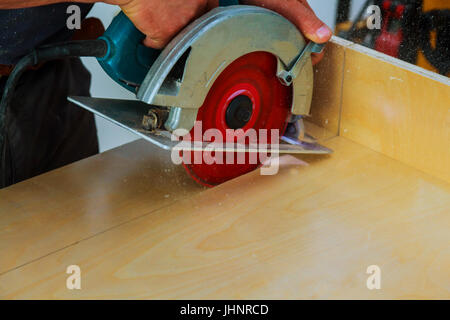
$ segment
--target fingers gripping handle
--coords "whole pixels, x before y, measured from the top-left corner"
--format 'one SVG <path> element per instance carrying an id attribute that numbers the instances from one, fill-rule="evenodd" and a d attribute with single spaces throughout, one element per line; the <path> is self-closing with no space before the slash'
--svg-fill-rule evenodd
<path id="1" fill-rule="evenodd" d="M 111 24 L 105 32 L 100 38 L 106 42 L 108 48 L 108 52 L 104 57 L 98 58 L 99 63 L 105 71 L 111 78 L 124 87 L 132 92 L 136 92 L 149 70 L 160 54 L 160 50 L 158 50 L 144 46 L 142 43 L 146 36 L 137 29 L 125 14 L 121 11 L 113 20 Z M 218 5 L 223 6 L 239 5 L 239 0 L 220 0 Z"/>

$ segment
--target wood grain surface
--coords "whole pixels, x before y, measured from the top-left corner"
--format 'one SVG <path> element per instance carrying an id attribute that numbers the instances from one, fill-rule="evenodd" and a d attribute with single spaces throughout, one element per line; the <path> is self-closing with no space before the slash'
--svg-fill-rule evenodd
<path id="1" fill-rule="evenodd" d="M 340 121 L 342 101 L 343 77 L 345 62 L 345 47 L 334 42 L 330 42 L 326 47 L 324 57 L 320 63 L 315 66 L 314 79 L 314 89 L 313 98 L 311 106 L 311 116 L 308 120 L 325 129 L 324 134 L 329 137 L 335 136 L 339 135 Z"/>
<path id="2" fill-rule="evenodd" d="M 141 140 L 21 183 L 0 191 L 0 299 L 178 298 L 183 299 L 206 298 L 241 299 L 350 298 L 364 299 L 377 298 L 450 298 L 450 191 L 449 87 L 446 79 L 421 69 L 334 38 L 321 65 L 316 69 L 315 94 L 311 119 L 326 129 L 307 123 L 308 130 L 336 152 L 329 156 L 282 156 L 280 174 L 262 177 L 258 170 L 212 189 L 201 188 L 188 178 L 182 168 L 171 164 L 170 155 Z M 82 290 L 66 289 L 66 268 L 70 265 L 81 266 Z M 381 290 L 370 290 L 366 288 L 367 267 L 378 264 L 382 271 Z"/>
<path id="3" fill-rule="evenodd" d="M 0 191 L 0 274 L 82 240 L 93 236 L 120 224 L 170 204 L 177 200 L 199 192 L 203 189 L 186 176 L 182 168 L 171 165 L 170 154 L 143 141 L 139 141 L 79 162 L 18 184 Z"/>
<path id="4" fill-rule="evenodd" d="M 262 176 L 256 171 L 213 189 L 206 190 L 156 210 L 150 208 L 154 198 L 143 192 L 130 194 L 130 198 L 110 197 L 103 204 L 110 216 L 120 212 L 122 202 L 148 203 L 150 207 L 145 214 L 97 235 L 80 241 L 0 276 L 0 297 L 8 299 L 25 298 L 63 299 L 70 298 L 225 298 L 290 298 L 450 298 L 450 240 L 448 233 L 450 226 L 450 185 L 338 136 L 327 144 L 336 151 L 333 156 L 295 158 L 291 156 L 282 157 L 280 174 L 273 176 Z M 75 264 L 82 269 L 82 290 L 66 290 L 66 267 Z M 370 291 L 366 286 L 366 268 L 374 263 L 382 269 L 382 289 Z M 36 225 L 54 224 L 41 213 L 34 213 Z M 139 181 L 153 191 L 160 187 L 148 179 Z M 89 202 L 79 201 L 79 207 L 70 209 L 76 213 L 85 210 Z M 97 179 L 93 174 L 84 175 L 80 172 L 80 178 L 89 183 Z M 129 173 L 140 171 L 141 162 Z M 65 188 L 63 183 L 54 181 L 55 185 Z M 8 244 L 14 250 L 15 245 L 11 240 Z"/>
<path id="5" fill-rule="evenodd" d="M 383 62 L 380 57 L 349 48 L 346 52 L 342 108 L 341 135 L 446 181 L 450 182 L 450 79 L 438 76 L 431 78 L 415 72 L 416 68 L 405 68 L 400 65 L 391 64 L 389 60 Z"/>
<path id="6" fill-rule="evenodd" d="M 450 79 L 375 51 L 336 37 L 327 46 L 324 60 L 316 67 L 311 121 L 327 129 L 331 134 L 336 133 L 448 182 L 450 182 Z"/>

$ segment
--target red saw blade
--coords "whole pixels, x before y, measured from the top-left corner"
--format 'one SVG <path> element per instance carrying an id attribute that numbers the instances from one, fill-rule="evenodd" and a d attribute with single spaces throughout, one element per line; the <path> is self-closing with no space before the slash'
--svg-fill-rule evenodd
<path id="1" fill-rule="evenodd" d="M 201 136 L 209 129 L 217 129 L 222 133 L 224 141 L 237 140 L 236 136 L 227 138 L 226 129 L 242 129 L 244 134 L 251 128 L 256 130 L 265 129 L 269 132 L 267 142 L 270 143 L 270 129 L 279 129 L 280 139 L 285 130 L 290 113 L 292 97 L 292 87 L 287 87 L 281 84 L 276 75 L 277 65 L 277 58 L 268 52 L 254 52 L 241 57 L 228 66 L 215 81 L 202 106 L 198 112 L 197 121 L 201 123 Z M 210 187 L 220 184 L 256 169 L 262 164 L 258 158 L 257 163 L 249 161 L 250 154 L 245 154 L 245 164 L 238 164 L 236 154 L 230 156 L 235 158 L 234 164 L 225 163 L 227 153 L 221 154 L 224 164 L 208 164 L 203 161 L 199 164 L 194 164 L 194 157 L 199 155 L 199 159 L 203 159 L 203 153 L 208 151 L 183 152 L 183 166 L 192 178 L 201 184 Z M 193 140 L 199 140 L 194 134 L 195 128 L 189 133 Z M 219 154 L 211 153 L 217 157 Z"/>

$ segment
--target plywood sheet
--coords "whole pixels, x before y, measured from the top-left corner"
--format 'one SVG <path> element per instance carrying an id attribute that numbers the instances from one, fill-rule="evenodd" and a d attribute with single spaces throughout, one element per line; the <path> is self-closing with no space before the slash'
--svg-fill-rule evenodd
<path id="1" fill-rule="evenodd" d="M 172 166 L 169 154 L 140 141 L 66 167 L 0 191 L 0 299 L 29 298 L 225 298 L 267 299 L 275 298 L 450 298 L 450 184 L 443 180 L 448 180 L 449 138 L 448 84 L 444 78 L 335 38 L 317 71 L 312 120 L 326 128 L 326 132 L 308 124 L 308 129 L 336 152 L 330 156 L 283 156 L 280 174 L 273 176 L 262 176 L 256 171 L 211 190 L 200 188 L 188 179 L 181 168 Z M 82 269 L 82 289 L 71 291 L 66 288 L 66 267 L 76 264 Z M 367 267 L 376 264 L 382 271 L 382 290 L 367 290 Z"/>
<path id="2" fill-rule="evenodd" d="M 316 66 L 314 96 L 311 111 L 311 121 L 328 130 L 327 134 L 334 133 L 338 134 L 446 181 L 450 181 L 450 79 L 334 36 L 328 47 L 323 61 Z"/>
<path id="3" fill-rule="evenodd" d="M 273 176 L 261 176 L 257 171 L 215 188 L 177 202 L 51 254 L 0 276 L 0 298 L 225 298 L 267 299 L 279 298 L 450 298 L 450 239 L 447 234 L 450 227 L 450 185 L 362 146 L 340 137 L 328 141 L 328 146 L 336 150 L 333 156 L 295 158 L 290 156 L 283 157 L 280 174 Z M 82 290 L 66 290 L 66 267 L 74 263 L 82 269 Z M 376 264 L 382 271 L 382 290 L 371 290 L 366 287 L 367 267 Z M 142 192 L 133 197 L 137 203 L 152 205 L 152 198 Z M 109 208 L 113 212 L 119 198 L 107 197 Z M 35 220 L 40 225 L 53 221 Z M 79 211 L 87 203 L 80 200 Z M 129 182 L 134 175 L 131 169 Z"/>
<path id="4" fill-rule="evenodd" d="M 168 205 L 177 200 L 204 190 L 188 178 L 182 168 L 171 165 L 170 154 L 143 141 L 139 141 L 79 162 L 18 184 L 0 191 L 0 274 L 87 238 Z"/>
<path id="5" fill-rule="evenodd" d="M 450 181 L 450 80 L 446 78 L 364 48 L 360 46 L 345 46 L 345 65 L 340 135 L 350 139 L 441 179 Z"/>
<path id="6" fill-rule="evenodd" d="M 314 67 L 314 87 L 313 98 L 311 108 L 311 115 L 308 119 L 317 125 L 326 129 L 321 136 L 316 138 L 322 139 L 338 135 L 339 131 L 342 97 L 343 73 L 345 65 L 345 48 L 331 41 L 325 48 L 325 55 L 321 62 Z"/>

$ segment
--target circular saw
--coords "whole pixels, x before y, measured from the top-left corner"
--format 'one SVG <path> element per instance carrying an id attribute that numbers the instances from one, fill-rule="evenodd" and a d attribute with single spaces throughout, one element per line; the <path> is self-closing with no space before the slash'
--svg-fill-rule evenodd
<path id="1" fill-rule="evenodd" d="M 155 145 L 178 154 L 185 169 L 192 178 L 205 186 L 214 186 L 256 169 L 262 164 L 262 160 L 252 161 L 262 149 L 270 154 L 290 153 L 295 154 L 326 154 L 332 152 L 306 136 L 301 124 L 302 116 L 309 115 L 313 88 L 313 72 L 310 54 L 322 52 L 323 45 L 307 41 L 293 24 L 277 13 L 260 7 L 239 5 L 234 1 L 221 1 L 220 6 L 191 23 L 161 51 L 142 46 L 143 36 L 121 11 L 100 39 L 106 43 L 107 51 L 98 61 L 109 76 L 124 87 L 136 94 L 136 101 L 83 97 L 69 97 L 69 100 L 137 134 Z M 268 134 L 263 142 L 249 138 L 249 132 L 266 132 L 278 131 L 276 136 Z M 233 161 L 194 161 L 204 158 L 206 153 Z M 218 133 L 224 138 L 220 142 L 217 138 Z"/>

